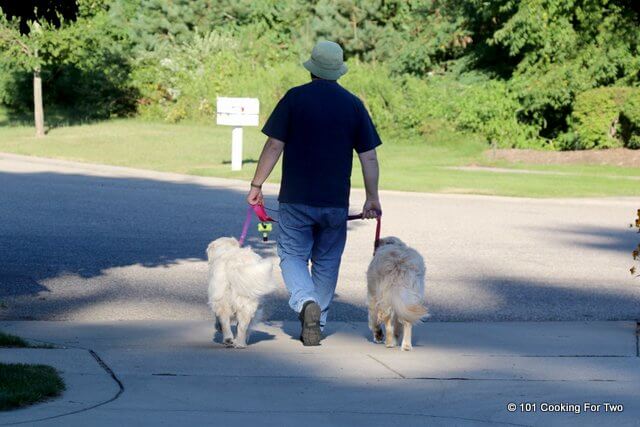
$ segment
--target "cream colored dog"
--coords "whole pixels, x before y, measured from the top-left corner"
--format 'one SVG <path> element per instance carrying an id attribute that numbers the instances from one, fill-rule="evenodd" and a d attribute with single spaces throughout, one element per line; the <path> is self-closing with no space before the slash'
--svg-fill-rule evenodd
<path id="1" fill-rule="evenodd" d="M 216 328 L 223 333 L 223 344 L 228 347 L 242 348 L 246 347 L 247 336 L 250 325 L 258 309 L 261 297 L 275 289 L 275 283 L 272 276 L 273 265 L 271 261 L 264 259 L 247 247 L 241 248 L 235 238 L 224 237 L 211 242 L 207 249 L 207 253 L 209 264 L 209 286 L 208 291 L 209 303 L 216 318 Z M 233 320 L 237 321 L 237 332 L 235 338 L 230 327 Z"/>
<path id="2" fill-rule="evenodd" d="M 423 259 L 417 251 L 409 247 L 399 239 L 395 237 L 388 237 L 380 240 L 367 272 L 368 288 L 369 327 L 373 333 L 373 341 L 381 344 L 383 336 L 381 324 L 385 324 L 385 343 L 387 347 L 395 347 L 401 328 L 403 333 L 401 350 L 409 352 L 412 348 L 411 337 L 412 327 L 420 318 L 426 315 L 427 311 L 423 304 L 425 277 L 426 270 Z"/>

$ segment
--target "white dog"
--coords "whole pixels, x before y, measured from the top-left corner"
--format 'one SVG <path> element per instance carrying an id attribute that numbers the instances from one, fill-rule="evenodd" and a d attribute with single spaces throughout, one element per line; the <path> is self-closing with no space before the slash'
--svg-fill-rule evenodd
<path id="1" fill-rule="evenodd" d="M 208 293 L 210 305 L 216 318 L 216 329 L 222 332 L 224 345 L 228 347 L 245 348 L 248 330 L 259 306 L 260 298 L 273 290 L 275 286 L 272 274 L 273 265 L 271 261 L 264 259 L 247 247 L 241 248 L 235 238 L 224 237 L 211 242 L 206 250 L 209 262 L 209 284 Z M 237 321 L 237 333 L 234 339 L 231 327 L 232 320 Z"/>
<path id="2" fill-rule="evenodd" d="M 395 237 L 388 237 L 380 240 L 367 272 L 368 288 L 369 327 L 373 333 L 374 342 L 378 343 L 382 342 L 383 334 L 380 324 L 385 324 L 385 343 L 387 347 L 395 347 L 401 328 L 403 332 L 402 345 L 402 351 L 410 351 L 412 347 L 411 339 L 412 325 L 428 313 L 424 305 L 424 288 L 426 269 L 423 259 L 417 251 L 409 247 L 399 239 Z"/>

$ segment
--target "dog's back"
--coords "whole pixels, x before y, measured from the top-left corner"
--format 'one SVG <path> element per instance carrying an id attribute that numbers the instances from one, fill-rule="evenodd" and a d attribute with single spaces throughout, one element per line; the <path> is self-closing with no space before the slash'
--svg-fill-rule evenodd
<path id="1" fill-rule="evenodd" d="M 207 249 L 209 264 L 209 298 L 212 305 L 214 301 L 235 296 L 255 300 L 271 292 L 275 286 L 272 277 L 273 264 L 269 259 L 263 259 L 249 248 L 241 248 L 235 238 L 221 238 L 211 243 Z"/>
<path id="2" fill-rule="evenodd" d="M 424 286 L 426 269 L 423 259 L 418 252 L 406 245 L 396 238 L 386 238 L 381 241 L 367 272 L 369 297 L 375 299 L 379 321 L 384 321 L 390 317 L 395 317 L 400 321 L 415 323 L 428 312 L 423 304 Z"/>
<path id="3" fill-rule="evenodd" d="M 227 346 L 232 346 L 240 348 L 246 346 L 246 340 L 249 328 L 258 310 L 260 298 L 275 289 L 275 283 L 272 276 L 273 263 L 269 260 L 263 259 L 249 248 L 241 248 L 236 239 L 224 237 L 211 242 L 207 249 L 207 255 L 209 262 L 209 303 L 216 317 L 219 328 L 223 334 L 223 343 Z M 238 323 L 237 334 L 234 339 L 231 324 L 234 319 Z"/>

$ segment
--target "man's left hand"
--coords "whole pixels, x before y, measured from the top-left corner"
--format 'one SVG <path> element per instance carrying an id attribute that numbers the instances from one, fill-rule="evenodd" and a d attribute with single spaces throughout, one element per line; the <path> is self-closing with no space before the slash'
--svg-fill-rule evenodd
<path id="1" fill-rule="evenodd" d="M 247 196 L 247 201 L 250 205 L 263 204 L 263 196 L 261 188 L 251 187 L 250 191 Z"/>

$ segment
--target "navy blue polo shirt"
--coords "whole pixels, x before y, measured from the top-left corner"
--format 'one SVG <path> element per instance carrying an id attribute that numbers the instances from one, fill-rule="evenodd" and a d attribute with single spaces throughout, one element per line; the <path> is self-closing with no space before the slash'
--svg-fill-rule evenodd
<path id="1" fill-rule="evenodd" d="M 380 138 L 362 101 L 334 81 L 317 79 L 306 84 L 290 89 L 279 102 L 264 126 L 261 132 L 285 143 L 283 154 L 281 189 L 278 200 L 283 203 L 297 203 L 323 207 L 348 207 L 353 157 L 353 151 L 360 153 L 371 150 L 381 144 Z"/>

